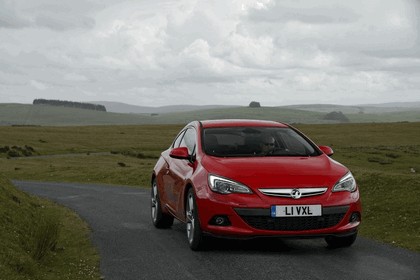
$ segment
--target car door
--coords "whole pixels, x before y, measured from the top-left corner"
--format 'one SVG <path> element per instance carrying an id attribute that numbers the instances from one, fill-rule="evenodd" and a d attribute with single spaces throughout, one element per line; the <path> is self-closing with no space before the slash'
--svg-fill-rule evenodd
<path id="1" fill-rule="evenodd" d="M 176 160 L 169 156 L 170 150 L 179 147 L 184 135 L 186 130 L 184 128 L 177 136 L 174 140 L 170 148 L 162 154 L 163 158 L 165 161 L 163 165 L 161 170 L 162 182 L 161 199 L 164 206 L 168 208 L 173 212 L 174 212 L 173 206 L 176 199 L 174 192 L 174 188 L 176 177 L 171 169 L 174 165 L 173 161 Z"/>
<path id="2" fill-rule="evenodd" d="M 172 193 L 168 197 L 168 204 L 169 208 L 173 211 L 175 215 L 182 218 L 184 213 L 183 196 L 187 180 L 190 178 L 193 173 L 194 169 L 194 165 L 192 161 L 184 159 L 180 159 L 170 158 L 168 162 L 169 166 L 169 173 L 171 184 L 170 183 L 171 190 L 167 190 Z M 193 158 L 195 154 L 197 133 L 194 127 L 189 127 L 185 132 L 180 142 L 179 147 L 186 147 L 189 153 Z"/>

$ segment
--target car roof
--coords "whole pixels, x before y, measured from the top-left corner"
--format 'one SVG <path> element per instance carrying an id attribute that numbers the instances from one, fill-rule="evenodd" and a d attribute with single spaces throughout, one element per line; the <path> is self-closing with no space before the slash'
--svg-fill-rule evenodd
<path id="1" fill-rule="evenodd" d="M 260 120 L 238 119 L 222 119 L 220 120 L 208 120 L 200 121 L 200 124 L 201 122 L 203 128 L 228 127 L 290 127 L 286 124 L 282 123 L 273 121 L 264 120 Z"/>

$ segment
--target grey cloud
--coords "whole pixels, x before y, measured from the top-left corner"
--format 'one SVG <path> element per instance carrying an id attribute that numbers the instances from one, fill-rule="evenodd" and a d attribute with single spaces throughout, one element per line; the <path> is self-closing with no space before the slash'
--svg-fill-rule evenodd
<path id="1" fill-rule="evenodd" d="M 263 104 L 295 103 L 315 101 L 362 102 L 369 92 L 374 97 L 392 98 L 397 94 L 413 99 L 419 94 L 413 91 L 419 83 L 419 26 L 402 6 L 392 1 L 371 1 L 361 8 L 360 2 L 345 2 L 333 0 L 277 1 L 273 6 L 266 0 L 267 8 L 242 10 L 237 2 L 219 0 L 203 1 L 164 0 L 165 3 L 143 0 L 120 1 L 82 0 L 65 1 L 49 0 L 0 0 L 0 86 L 4 85 L 0 91 L 31 97 L 51 97 L 78 100 L 106 99 L 127 102 L 160 105 L 173 102 L 235 104 L 258 93 Z M 211 101 L 204 94 L 212 96 Z M 395 23 L 389 19 L 394 16 Z"/>
<path id="2" fill-rule="evenodd" d="M 13 0 L 0 1 L 0 27 L 18 29 L 28 27 L 38 28 L 37 27 L 47 28 L 58 31 L 68 30 L 78 28 L 89 29 L 95 27 L 95 20 L 89 16 L 89 12 L 103 5 L 95 4 L 81 0 L 75 0 L 70 2 L 66 2 L 49 0 L 44 0 L 32 1 L 28 3 L 20 0 Z"/>
<path id="3" fill-rule="evenodd" d="M 180 78 L 176 81 L 179 81 L 185 83 L 203 84 L 212 83 L 233 83 L 236 81 L 231 78 L 232 77 L 214 76 L 191 76 L 187 77 Z"/>
<path id="4" fill-rule="evenodd" d="M 407 6 L 410 10 L 411 14 L 408 15 L 411 17 L 411 26 L 410 30 L 405 31 L 410 33 L 410 38 L 407 38 L 408 40 L 398 42 L 397 46 L 391 49 L 386 49 L 385 45 L 383 50 L 368 51 L 363 52 L 367 55 L 378 58 L 405 58 L 420 59 L 420 2 L 419 0 L 406 0 Z"/>
<path id="5" fill-rule="evenodd" d="M 363 52 L 367 55 L 378 58 L 405 58 L 420 59 L 420 45 L 415 45 L 417 46 L 409 46 L 405 48 L 402 45 L 401 49 L 397 50 L 386 50 L 368 51 Z"/>
<path id="6" fill-rule="evenodd" d="M 32 51 L 28 52 L 19 52 L 18 56 L 12 55 L 5 53 L 1 54 L 1 58 L 4 63 L 9 69 L 12 68 L 14 72 L 25 73 L 29 69 L 45 69 L 49 68 L 52 69 L 63 68 L 63 66 L 55 62 L 50 60 L 47 56 L 38 51 Z"/>
<path id="7" fill-rule="evenodd" d="M 7 1 L 0 1 L 0 28 L 21 28 L 30 25 L 30 22 L 16 12 L 15 5 L 13 1 L 9 1 L 5 0 Z"/>
<path id="8" fill-rule="evenodd" d="M 12 74 L 23 74 L 23 72 L 17 68 L 14 64 L 10 63 L 10 59 L 9 61 L 4 54 L 0 58 L 0 72 Z"/>
<path id="9" fill-rule="evenodd" d="M 51 29 L 60 31 L 73 29 L 77 28 L 86 29 L 92 29 L 95 25 L 95 20 L 86 16 L 74 15 L 58 14 L 52 13 L 42 13 L 36 17 L 35 22 L 37 26 L 45 27 Z"/>
<path id="10" fill-rule="evenodd" d="M 19 18 L 13 15 L 8 15 L 0 14 L 0 28 L 12 28 L 16 29 L 25 27 L 30 25 L 30 22 L 27 21 Z"/>
<path id="11" fill-rule="evenodd" d="M 299 21 L 306 23 L 315 24 L 347 23 L 353 22 L 357 20 L 359 16 L 351 10 L 344 7 L 337 6 L 335 1 L 328 3 L 317 1 L 315 7 L 313 1 L 304 3 L 298 8 L 292 7 L 281 1 L 275 1 L 273 6 L 266 9 L 252 9 L 246 17 L 251 21 L 264 22 L 276 22 Z"/>

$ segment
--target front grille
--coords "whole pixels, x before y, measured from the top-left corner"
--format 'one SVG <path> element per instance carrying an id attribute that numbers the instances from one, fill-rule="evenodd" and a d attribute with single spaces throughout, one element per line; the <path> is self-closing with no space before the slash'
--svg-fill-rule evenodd
<path id="1" fill-rule="evenodd" d="M 280 231 L 295 231 L 310 230 L 323 229 L 335 226 L 342 220 L 349 207 L 333 207 L 323 208 L 323 216 L 307 217 L 271 217 L 269 214 L 269 210 L 257 209 L 254 212 L 250 209 L 235 209 L 242 219 L 250 226 L 256 229 Z"/>

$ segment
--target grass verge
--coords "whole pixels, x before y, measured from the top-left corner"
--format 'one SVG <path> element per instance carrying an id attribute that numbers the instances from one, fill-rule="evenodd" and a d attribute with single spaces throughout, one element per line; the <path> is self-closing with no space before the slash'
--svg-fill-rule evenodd
<path id="1" fill-rule="evenodd" d="M 99 279 L 99 257 L 96 251 L 90 244 L 89 230 L 86 224 L 76 215 L 72 211 L 40 198 L 30 196 L 18 190 L 6 179 L 0 176 L 0 279 L 8 280 L 33 279 Z"/>

